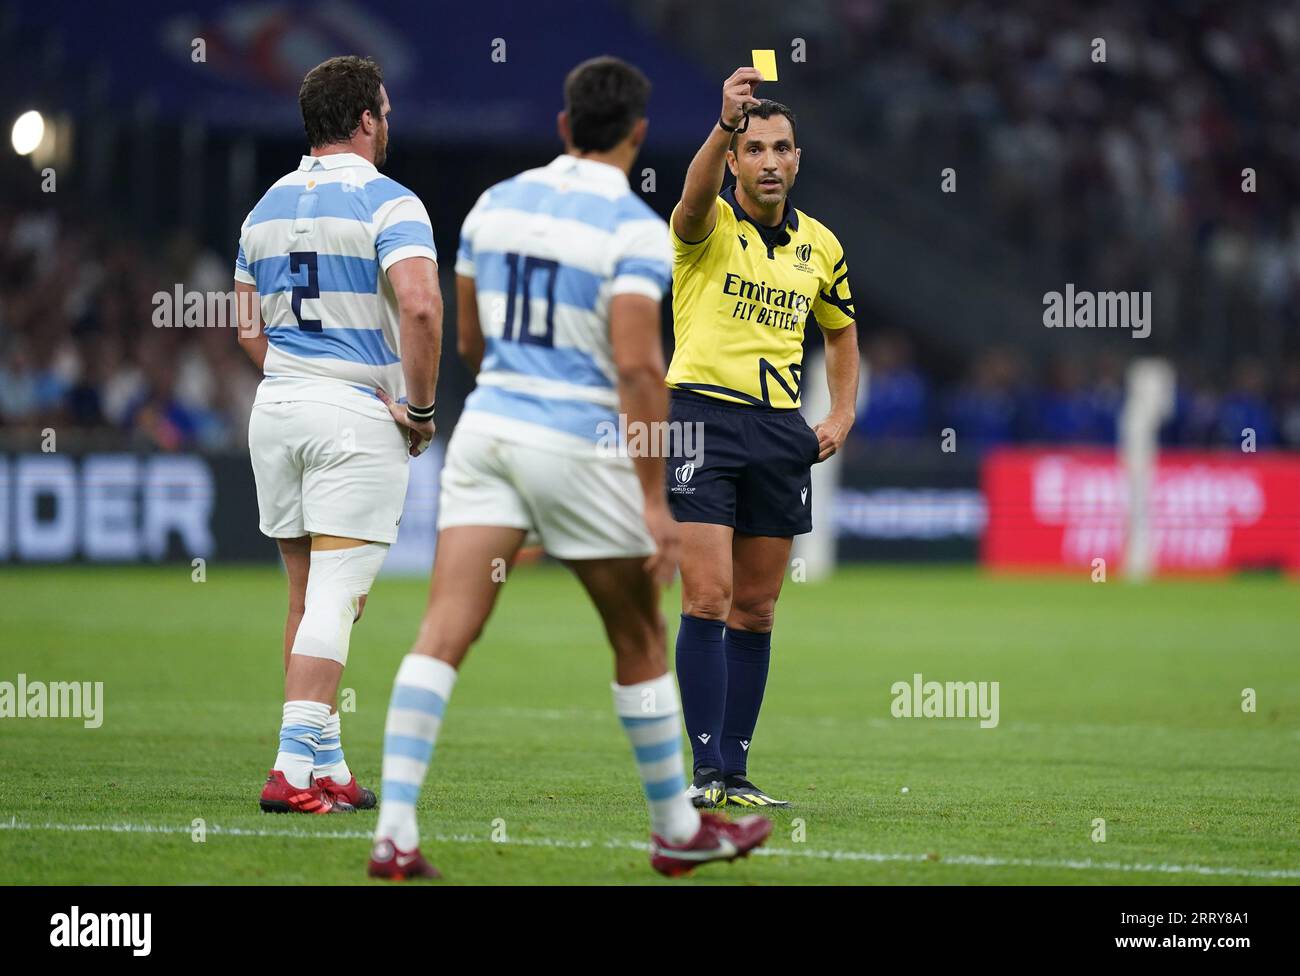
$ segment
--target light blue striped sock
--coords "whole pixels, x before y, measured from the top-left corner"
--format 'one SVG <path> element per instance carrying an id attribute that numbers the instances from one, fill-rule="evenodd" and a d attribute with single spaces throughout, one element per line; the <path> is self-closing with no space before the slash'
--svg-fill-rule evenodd
<path id="1" fill-rule="evenodd" d="M 401 663 L 394 685 L 385 727 L 382 790 L 379 819 L 375 833 L 375 841 L 388 840 L 399 850 L 410 851 L 419 844 L 415 807 L 433 751 L 442 718 L 456 680 L 456 670 L 446 663 L 425 655 L 408 653 Z"/>
<path id="2" fill-rule="evenodd" d="M 292 786 L 305 789 L 309 784 L 322 731 L 329 716 L 329 704 L 305 700 L 297 700 L 284 702 L 278 754 L 273 768 L 281 772 Z"/>
<path id="3" fill-rule="evenodd" d="M 613 684 L 616 711 L 633 747 L 639 773 L 648 802 L 653 833 L 672 843 L 683 843 L 695 836 L 700 826 L 699 815 L 685 795 L 685 775 L 682 757 L 680 701 L 676 685 L 671 675 L 667 673 L 657 678 L 629 686 Z"/>
<path id="4" fill-rule="evenodd" d="M 322 731 L 320 741 L 316 753 L 313 774 L 317 780 L 327 776 L 341 785 L 346 785 L 351 781 L 352 775 L 344 757 L 344 753 L 341 743 L 341 725 L 339 713 L 333 712 L 329 717 Z"/>

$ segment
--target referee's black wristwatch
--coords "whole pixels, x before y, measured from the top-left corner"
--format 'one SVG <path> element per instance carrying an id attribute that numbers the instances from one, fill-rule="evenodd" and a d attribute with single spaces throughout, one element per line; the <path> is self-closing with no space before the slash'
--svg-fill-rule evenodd
<path id="1" fill-rule="evenodd" d="M 749 113 L 744 111 L 741 123 L 736 126 L 729 126 L 722 117 L 719 118 L 718 125 L 723 131 L 733 135 L 747 131 L 749 120 Z"/>

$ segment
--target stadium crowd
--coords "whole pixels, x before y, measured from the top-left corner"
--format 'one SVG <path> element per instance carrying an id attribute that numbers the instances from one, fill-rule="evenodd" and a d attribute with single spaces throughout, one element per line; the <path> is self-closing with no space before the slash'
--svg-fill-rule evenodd
<path id="1" fill-rule="evenodd" d="M 1010 443 L 1114 444 L 1123 401 L 1126 361 L 1106 351 L 1090 358 L 1073 355 L 1042 363 L 1030 363 L 1014 349 L 998 347 L 985 349 L 966 364 L 958 381 L 944 384 L 917 367 L 910 340 L 901 332 L 885 332 L 872 336 L 869 330 L 864 349 L 871 371 L 868 407 L 859 417 L 853 433 L 874 442 L 932 438 L 948 426 L 966 443 L 985 447 Z M 1162 441 L 1169 446 L 1241 446 L 1245 430 L 1253 431 L 1256 446 L 1300 448 L 1300 361 L 1293 361 L 1274 373 L 1257 357 L 1243 357 L 1220 375 L 1211 373 L 1197 360 L 1176 364 L 1178 384 L 1172 415 L 1162 430 Z"/>
<path id="2" fill-rule="evenodd" d="M 96 227 L 69 224 L 52 212 L 0 213 L 0 428 L 73 428 L 118 432 L 141 446 L 171 450 L 183 447 L 227 448 L 242 445 L 258 376 L 226 329 L 161 329 L 152 326 L 154 295 L 180 284 L 188 291 L 224 291 L 230 288 L 230 263 L 178 233 L 154 252 L 137 240 Z M 949 383 L 918 367 L 912 341 L 899 331 L 876 333 L 866 324 L 865 354 L 871 367 L 870 399 L 858 422 L 858 433 L 875 441 L 910 441 L 951 425 L 973 443 L 1113 443 L 1122 393 L 1124 361 L 1110 355 L 1035 365 L 1007 348 L 989 348 L 965 366 L 965 376 Z M 1300 360 L 1270 371 L 1261 360 L 1245 357 L 1229 369 L 1211 370 L 1195 363 L 1180 364 L 1178 408 L 1165 433 L 1170 444 L 1239 444 L 1243 428 L 1253 428 L 1259 445 L 1300 447 Z"/>
<path id="3" fill-rule="evenodd" d="M 1099 0 L 1087 4 L 1058 0 L 1009 5 L 990 0 L 912 3 L 877 0 L 826 0 L 815 38 L 821 55 L 807 65 L 836 91 L 848 90 L 846 127 L 901 172 L 932 172 L 945 159 L 983 188 L 967 216 L 1037 259 L 1053 261 L 1074 280 L 1105 282 L 1107 287 L 1153 289 L 1180 331 L 1179 345 L 1195 344 L 1213 356 L 1300 354 L 1300 8 L 1287 0 L 1262 0 L 1247 4 L 1194 0 L 1171 7 L 1156 0 Z"/>
<path id="4" fill-rule="evenodd" d="M 231 284 L 231 262 L 178 232 L 157 247 L 86 222 L 71 222 L 50 211 L 0 212 L 0 429 L 77 428 L 125 438 L 137 446 L 166 450 L 194 447 L 225 449 L 245 444 L 247 421 L 258 377 L 226 328 L 154 328 L 154 294 L 182 285 L 186 291 L 227 291 Z M 964 375 L 952 382 L 920 367 L 910 339 L 902 332 L 876 330 L 864 323 L 864 352 L 871 368 L 870 397 L 854 432 L 869 441 L 931 440 L 946 425 L 960 431 L 966 443 L 985 445 L 1022 442 L 1113 443 L 1122 396 L 1124 361 L 1108 354 L 1049 363 L 1031 363 L 1013 350 L 990 347 L 962 367 Z M 1167 443 L 1186 445 L 1239 444 L 1243 427 L 1254 429 L 1259 446 L 1300 446 L 1300 360 L 1271 371 L 1257 358 L 1244 357 L 1231 368 L 1213 373 L 1194 364 L 1180 364 L 1177 411 L 1165 431 Z"/>
<path id="5" fill-rule="evenodd" d="M 227 328 L 154 328 L 154 293 L 172 290 L 175 282 L 197 292 L 231 290 L 231 262 L 199 247 L 187 235 L 177 234 L 158 250 L 89 222 L 63 219 L 52 210 L 0 213 L 0 428 L 46 428 L 119 432 L 137 446 L 165 450 L 193 447 L 221 448 L 243 442 L 258 376 Z"/>

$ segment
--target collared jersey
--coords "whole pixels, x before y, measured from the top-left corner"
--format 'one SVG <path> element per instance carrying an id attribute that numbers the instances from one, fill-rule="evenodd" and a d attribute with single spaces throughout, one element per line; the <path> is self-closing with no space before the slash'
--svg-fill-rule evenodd
<path id="1" fill-rule="evenodd" d="M 617 424 L 617 379 L 609 333 L 609 302 L 617 294 L 639 294 L 659 302 L 670 281 L 671 254 L 665 222 L 630 189 L 625 173 L 610 164 L 564 154 L 542 168 L 531 169 L 486 190 L 463 223 L 456 274 L 474 278 L 485 351 L 474 392 L 468 397 L 460 423 L 483 428 L 504 439 L 588 452 Z"/>
<path id="2" fill-rule="evenodd" d="M 385 273 L 396 262 L 415 256 L 437 261 L 430 221 L 425 207 L 414 194 L 354 153 L 301 158 L 299 167 L 276 182 L 251 211 L 242 226 L 235 272 L 235 280 L 256 286 L 268 348 L 256 403 L 301 400 L 330 403 L 387 420 L 389 412 L 373 391 L 381 388 L 396 401 L 406 398 L 400 358 L 398 305 Z"/>
<path id="3" fill-rule="evenodd" d="M 855 321 L 844 251 L 836 238 L 825 226 L 787 203 L 785 220 L 776 228 L 762 228 L 751 220 L 735 200 L 734 187 L 728 187 L 716 200 L 717 221 L 711 233 L 700 242 L 685 242 L 670 228 L 673 251 L 673 309 L 676 346 L 667 377 L 668 386 L 734 402 L 795 409 L 800 403 L 803 336 L 810 314 L 825 329 L 841 329 Z"/>

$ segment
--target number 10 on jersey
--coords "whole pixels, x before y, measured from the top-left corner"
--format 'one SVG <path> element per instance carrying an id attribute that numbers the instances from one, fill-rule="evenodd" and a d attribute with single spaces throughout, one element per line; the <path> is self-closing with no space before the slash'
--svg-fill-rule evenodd
<path id="1" fill-rule="evenodd" d="M 550 347 L 554 347 L 554 311 L 556 279 L 559 266 L 559 261 L 509 253 L 505 255 L 508 269 L 507 296 L 502 332 L 502 340 Z M 545 332 L 535 333 L 530 329 L 534 283 L 540 278 L 540 286 L 545 296 Z M 516 330 L 516 306 L 519 310 Z"/>

